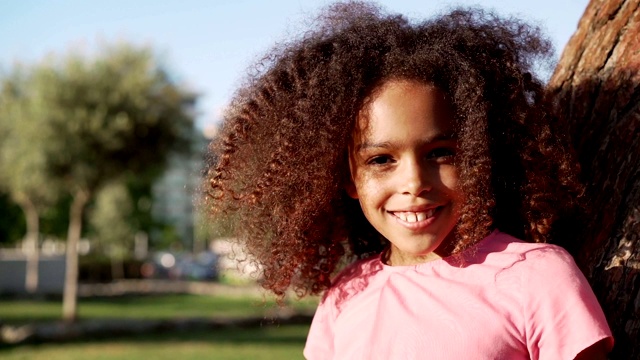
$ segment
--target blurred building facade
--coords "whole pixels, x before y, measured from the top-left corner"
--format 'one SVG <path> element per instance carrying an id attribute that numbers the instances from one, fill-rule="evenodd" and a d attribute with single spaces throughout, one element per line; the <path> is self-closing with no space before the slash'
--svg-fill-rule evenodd
<path id="1" fill-rule="evenodd" d="M 194 127 L 189 152 L 182 154 L 172 154 L 169 158 L 165 173 L 154 185 L 152 191 L 153 199 L 151 211 L 154 219 L 158 223 L 163 224 L 164 228 L 155 228 L 151 234 L 151 240 L 155 242 L 178 241 L 180 245 L 189 250 L 199 250 L 195 236 L 196 204 L 199 188 L 201 184 L 204 165 L 204 158 L 209 140 L 200 129 Z M 166 239 L 166 237 L 174 237 L 174 239 Z"/>

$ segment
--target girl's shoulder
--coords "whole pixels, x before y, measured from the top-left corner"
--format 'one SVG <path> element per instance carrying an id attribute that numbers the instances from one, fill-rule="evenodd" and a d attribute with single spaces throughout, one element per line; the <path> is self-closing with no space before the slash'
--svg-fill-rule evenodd
<path id="1" fill-rule="evenodd" d="M 525 242 L 510 235 L 496 231 L 488 238 L 479 244 L 475 257 L 475 263 L 482 264 L 480 268 L 496 275 L 496 279 L 504 280 L 518 278 L 522 287 L 521 291 L 525 294 L 546 293 L 554 292 L 563 289 L 567 290 L 572 289 L 577 292 L 590 291 L 589 283 L 571 255 L 563 248 L 553 244 Z"/>
<path id="2" fill-rule="evenodd" d="M 502 254 L 518 259 L 509 267 L 503 269 L 504 275 L 497 277 L 502 279 L 501 288 L 506 293 L 514 293 L 518 295 L 524 316 L 526 343 L 532 358 L 560 358 L 557 354 L 564 354 L 563 358 L 574 358 L 579 352 L 603 339 L 608 350 L 613 347 L 613 338 L 599 303 L 586 278 L 575 262 L 573 258 L 564 248 L 552 244 L 524 242 L 504 233 L 495 233 L 495 239 L 489 247 L 503 248 Z M 514 288 L 508 280 L 514 278 L 520 279 Z"/>
<path id="3" fill-rule="evenodd" d="M 344 302 L 351 299 L 356 295 L 361 293 L 369 287 L 379 276 L 384 268 L 379 254 L 367 258 L 355 261 L 344 268 L 333 280 L 329 289 L 323 295 L 322 303 L 329 303 L 334 307 L 338 308 Z"/>
<path id="4" fill-rule="evenodd" d="M 383 270 L 384 266 L 380 258 L 380 253 L 367 258 L 358 260 L 350 264 L 340 271 L 336 277 L 332 280 L 331 288 L 342 287 L 353 282 L 361 282 L 365 279 L 373 277 L 378 273 Z"/>
<path id="5" fill-rule="evenodd" d="M 577 268 L 573 257 L 563 248 L 554 244 L 542 243 L 530 243 L 514 237 L 506 233 L 495 230 L 492 234 L 477 244 L 464 258 L 477 263 L 483 263 L 489 261 L 497 265 L 502 263 L 503 266 L 508 267 L 516 264 L 520 264 L 526 267 L 538 267 L 543 265 L 554 269 L 561 267 Z"/>

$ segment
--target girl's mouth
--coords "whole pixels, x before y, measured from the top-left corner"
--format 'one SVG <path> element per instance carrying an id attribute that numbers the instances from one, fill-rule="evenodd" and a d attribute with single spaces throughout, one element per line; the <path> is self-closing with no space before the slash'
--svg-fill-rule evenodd
<path id="1" fill-rule="evenodd" d="M 415 223 L 423 221 L 433 217 L 437 210 L 441 207 L 432 208 L 424 211 L 390 211 L 389 213 L 396 217 L 404 222 L 411 223 Z"/>

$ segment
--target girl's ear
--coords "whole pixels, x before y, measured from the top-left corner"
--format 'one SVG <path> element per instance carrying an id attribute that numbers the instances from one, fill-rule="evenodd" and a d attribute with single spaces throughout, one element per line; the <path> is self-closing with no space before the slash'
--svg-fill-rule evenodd
<path id="1" fill-rule="evenodd" d="M 351 174 L 346 181 L 345 184 L 345 189 L 347 193 L 350 197 L 354 199 L 358 199 L 358 195 L 357 192 L 356 187 L 352 178 Z"/>
<path id="2" fill-rule="evenodd" d="M 350 146 L 347 155 L 348 172 L 344 181 L 344 186 L 347 193 L 350 197 L 354 199 L 358 199 L 358 196 L 356 188 L 353 177 L 354 168 L 353 163 L 354 160 L 352 158 L 351 148 Z"/>

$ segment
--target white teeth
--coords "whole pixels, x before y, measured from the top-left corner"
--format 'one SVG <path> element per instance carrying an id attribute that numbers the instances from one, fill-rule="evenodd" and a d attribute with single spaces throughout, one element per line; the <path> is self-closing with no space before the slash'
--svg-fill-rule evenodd
<path id="1" fill-rule="evenodd" d="M 422 221 L 433 216 L 436 210 L 435 208 L 424 212 L 394 212 L 393 214 L 400 219 L 406 222 L 412 223 L 415 222 Z"/>

